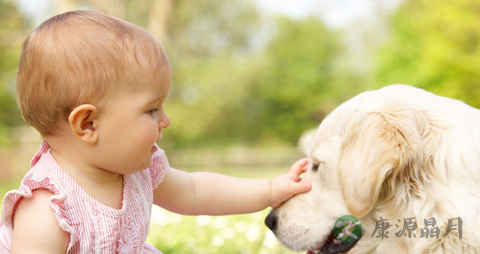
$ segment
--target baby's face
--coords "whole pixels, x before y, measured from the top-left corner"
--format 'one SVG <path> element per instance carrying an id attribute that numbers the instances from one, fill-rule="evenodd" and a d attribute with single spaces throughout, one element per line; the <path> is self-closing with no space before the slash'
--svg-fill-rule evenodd
<path id="1" fill-rule="evenodd" d="M 156 149 L 153 144 L 162 139 L 162 130 L 170 125 L 170 121 L 164 110 L 163 105 L 168 95 L 171 84 L 171 69 L 169 65 L 164 65 L 156 77 L 147 81 L 146 84 L 139 84 L 145 88 L 134 92 L 123 92 L 109 104 L 107 109 L 101 112 L 99 118 L 99 145 L 101 149 L 103 158 L 99 158 L 103 165 L 99 165 L 100 167 L 116 173 L 125 174 L 130 174 L 145 169 L 150 166 L 152 159 L 152 155 Z"/>

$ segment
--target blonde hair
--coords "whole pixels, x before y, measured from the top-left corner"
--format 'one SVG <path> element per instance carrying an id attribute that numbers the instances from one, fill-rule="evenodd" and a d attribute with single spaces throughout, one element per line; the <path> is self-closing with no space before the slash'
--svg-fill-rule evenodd
<path id="1" fill-rule="evenodd" d="M 59 128 L 62 121 L 66 122 L 71 111 L 76 107 L 82 104 L 89 103 L 97 105 L 105 105 L 113 96 L 121 91 L 134 91 L 143 83 L 147 84 L 148 79 L 153 77 L 164 64 L 169 64 L 168 60 L 157 40 L 144 29 L 125 21 L 100 13 L 89 11 L 74 11 L 61 14 L 48 19 L 32 32 L 24 42 L 17 73 L 17 97 L 19 106 L 26 123 L 34 127 L 44 136 L 54 135 Z"/>

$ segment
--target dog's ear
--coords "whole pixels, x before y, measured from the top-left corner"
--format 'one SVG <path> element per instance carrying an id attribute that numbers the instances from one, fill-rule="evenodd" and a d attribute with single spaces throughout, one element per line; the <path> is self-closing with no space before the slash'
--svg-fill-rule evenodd
<path id="1" fill-rule="evenodd" d="M 306 155 L 308 155 L 308 152 L 311 141 L 313 138 L 317 130 L 317 128 L 313 129 L 310 129 L 304 132 L 301 136 L 298 142 L 298 146 L 301 152 L 302 152 Z"/>
<path id="2" fill-rule="evenodd" d="M 356 217 L 361 217 L 371 211 L 377 202 L 380 196 L 385 199 L 392 198 L 394 192 L 398 185 L 403 185 L 402 181 L 406 181 L 410 184 L 417 185 L 420 177 L 419 173 L 423 164 L 422 137 L 428 130 L 428 122 L 421 112 L 411 110 L 392 109 L 379 112 L 356 112 L 346 122 L 343 129 L 344 136 L 342 142 L 342 148 L 340 157 L 338 174 L 344 198 L 350 214 Z"/>

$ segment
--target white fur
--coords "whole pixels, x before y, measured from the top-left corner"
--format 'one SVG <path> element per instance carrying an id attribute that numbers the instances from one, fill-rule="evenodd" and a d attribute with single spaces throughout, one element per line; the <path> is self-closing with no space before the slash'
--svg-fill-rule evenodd
<path id="1" fill-rule="evenodd" d="M 316 132 L 307 150 L 312 164 L 322 162 L 316 173 L 309 169 L 303 179 L 313 182 L 311 192 L 295 196 L 273 212 L 278 218 L 277 236 L 284 245 L 295 250 L 317 249 L 331 232 L 336 219 L 346 214 L 350 214 L 360 219 L 364 230 L 364 236 L 349 253 L 480 253 L 480 111 L 459 101 L 438 96 L 420 89 L 402 85 L 392 85 L 376 91 L 364 92 L 341 105 L 325 118 Z M 420 228 L 424 227 L 424 219 L 436 218 L 436 224 L 441 230 L 439 240 L 420 238 Z M 403 227 L 403 218 L 415 217 L 417 223 L 416 238 L 398 237 L 393 234 Z M 391 224 L 387 239 L 377 238 L 378 232 L 372 237 L 376 222 L 381 216 Z M 452 230 L 448 236 L 444 236 L 448 219 L 459 217 L 463 220 L 463 237 L 459 239 L 458 230 Z"/>

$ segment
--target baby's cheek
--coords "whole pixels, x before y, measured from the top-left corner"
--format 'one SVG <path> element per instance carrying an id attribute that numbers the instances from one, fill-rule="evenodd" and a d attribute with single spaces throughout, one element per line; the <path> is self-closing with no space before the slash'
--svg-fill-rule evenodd
<path id="1" fill-rule="evenodd" d="M 158 126 L 158 122 L 152 118 L 139 124 L 137 129 L 138 133 L 138 135 L 141 135 L 143 140 L 152 140 L 153 138 L 153 142 L 155 141 L 158 135 L 159 130 Z"/>
<path id="2" fill-rule="evenodd" d="M 148 142 L 149 145 L 153 145 L 156 141 L 159 134 L 158 125 L 151 125 L 153 126 L 149 126 L 149 128 L 145 131 L 144 136 L 145 134 L 145 142 Z"/>

